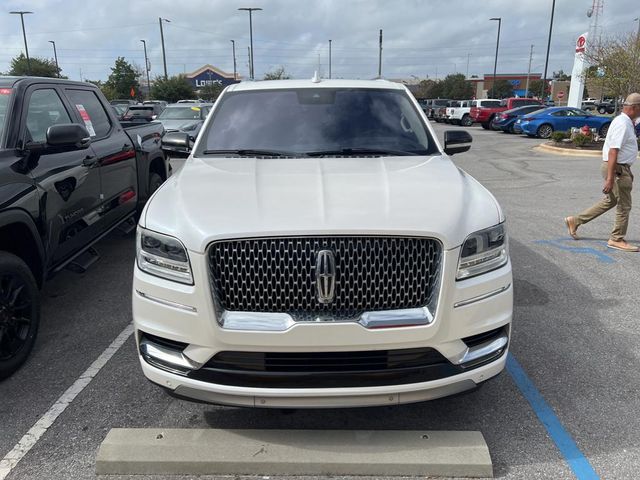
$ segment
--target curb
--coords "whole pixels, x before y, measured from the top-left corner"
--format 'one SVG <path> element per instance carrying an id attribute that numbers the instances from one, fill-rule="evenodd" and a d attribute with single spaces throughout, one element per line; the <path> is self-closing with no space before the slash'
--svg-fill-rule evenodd
<path id="1" fill-rule="evenodd" d="M 567 149 L 543 143 L 533 148 L 535 150 L 553 154 L 557 155 L 568 156 L 593 157 L 602 157 L 602 151 L 575 150 Z"/>

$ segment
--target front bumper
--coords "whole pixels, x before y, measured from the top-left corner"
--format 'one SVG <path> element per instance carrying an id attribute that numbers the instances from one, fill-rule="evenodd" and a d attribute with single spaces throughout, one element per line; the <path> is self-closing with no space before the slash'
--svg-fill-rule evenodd
<path id="1" fill-rule="evenodd" d="M 265 407 L 349 407 L 396 404 L 429 400 L 468 390 L 496 375 L 504 368 L 508 345 L 501 345 L 499 354 L 464 368 L 460 368 L 470 350 L 462 339 L 504 327 L 508 333 L 512 316 L 513 292 L 510 263 L 495 271 L 460 282 L 454 281 L 459 249 L 444 252 L 442 269 L 443 282 L 434 321 L 427 325 L 378 329 L 368 329 L 360 324 L 348 322 L 299 322 L 284 331 L 240 331 L 221 328 L 216 320 L 209 288 L 206 257 L 190 251 L 195 286 L 182 285 L 151 276 L 135 268 L 133 291 L 133 313 L 140 361 L 144 374 L 149 380 L 173 391 L 176 395 L 207 402 L 234 405 Z M 206 366 L 219 352 L 369 352 L 427 348 L 437 351 L 455 370 L 442 377 L 425 375 L 426 380 L 400 383 L 396 380 L 386 383 L 341 383 L 320 388 L 265 381 L 264 385 L 221 380 L 219 376 L 203 381 L 204 377 L 188 373 Z M 184 367 L 174 368 L 141 353 L 140 339 L 146 334 L 183 343 Z"/>

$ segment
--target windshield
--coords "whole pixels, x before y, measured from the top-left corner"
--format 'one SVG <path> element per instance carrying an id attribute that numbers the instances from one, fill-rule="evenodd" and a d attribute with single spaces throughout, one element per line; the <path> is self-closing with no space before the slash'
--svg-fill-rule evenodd
<path id="1" fill-rule="evenodd" d="M 7 88 L 0 88 L 0 141 L 2 140 L 6 119 L 8 108 L 9 100 L 13 89 Z"/>
<path id="2" fill-rule="evenodd" d="M 323 153 L 339 155 L 342 150 L 352 154 L 365 149 L 370 153 L 388 151 L 401 152 L 414 155 L 432 154 L 438 151 L 412 102 L 404 91 L 384 89 L 326 88 L 314 89 L 301 89 L 245 91 L 227 94 L 221 98 L 199 148 L 199 155 L 220 151 L 255 150 L 286 152 L 299 155 Z"/>
<path id="3" fill-rule="evenodd" d="M 153 115 L 153 107 L 132 106 L 134 107 L 130 107 L 127 111 L 127 115 L 132 116 L 142 116 Z"/>
<path id="4" fill-rule="evenodd" d="M 186 106 L 184 107 L 170 107 L 165 109 L 158 117 L 159 120 L 175 120 L 200 119 L 201 117 L 202 111 L 200 107 L 190 107 Z"/>

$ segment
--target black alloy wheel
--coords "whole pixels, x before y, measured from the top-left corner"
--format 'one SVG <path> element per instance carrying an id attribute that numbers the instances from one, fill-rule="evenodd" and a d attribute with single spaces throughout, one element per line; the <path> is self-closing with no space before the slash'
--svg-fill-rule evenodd
<path id="1" fill-rule="evenodd" d="M 469 114 L 465 114 L 462 118 L 461 123 L 462 126 L 468 127 L 472 125 L 473 123 L 473 122 Z"/>
<path id="2" fill-rule="evenodd" d="M 537 136 L 543 139 L 547 139 L 550 138 L 553 133 L 553 127 L 549 124 L 543 124 L 538 128 L 537 132 Z"/>
<path id="3" fill-rule="evenodd" d="M 156 172 L 150 172 L 149 179 L 149 186 L 148 188 L 149 192 L 149 196 L 155 192 L 164 182 L 164 181 L 161 175 Z"/>
<path id="4" fill-rule="evenodd" d="M 605 107 L 599 107 L 598 110 L 599 113 L 602 114 L 606 114 L 607 112 Z"/>
<path id="5" fill-rule="evenodd" d="M 599 132 L 599 136 L 602 138 L 606 137 L 608 130 L 610 126 L 610 123 L 606 123 L 600 128 Z"/>
<path id="6" fill-rule="evenodd" d="M 17 370 L 25 361 L 34 345 L 39 323 L 40 310 L 38 286 L 32 273 L 24 261 L 12 254 L 5 252 L 0 252 L 0 380 L 6 378 Z"/>

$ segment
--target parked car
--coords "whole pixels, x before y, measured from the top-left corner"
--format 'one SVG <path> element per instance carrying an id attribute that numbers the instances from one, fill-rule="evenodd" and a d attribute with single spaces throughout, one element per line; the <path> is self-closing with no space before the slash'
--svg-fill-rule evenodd
<path id="1" fill-rule="evenodd" d="M 445 122 L 443 123 L 448 123 L 447 116 L 447 110 L 453 106 L 457 104 L 457 101 L 452 100 L 448 100 L 443 106 L 438 106 L 434 105 L 434 115 L 433 117 L 436 122 L 440 123 Z"/>
<path id="2" fill-rule="evenodd" d="M 566 131 L 573 127 L 578 128 L 585 126 L 598 129 L 598 133 L 600 137 L 605 137 L 611 122 L 611 118 L 594 115 L 583 110 L 569 107 L 551 107 L 546 109 L 537 111 L 523 117 L 517 120 L 519 128 L 526 134 L 530 136 L 536 136 L 540 138 L 550 138 L 554 131 Z"/>
<path id="3" fill-rule="evenodd" d="M 540 100 L 532 98 L 524 98 L 514 97 L 501 100 L 499 106 L 494 106 L 484 105 L 476 107 L 472 107 L 470 114 L 474 122 L 481 123 L 481 126 L 485 129 L 497 129 L 493 123 L 496 115 L 508 110 L 510 110 L 517 107 L 531 105 L 543 105 Z"/>
<path id="4" fill-rule="evenodd" d="M 200 100 L 196 99 L 180 99 L 182 100 L 178 100 L 177 103 L 200 103 Z"/>
<path id="5" fill-rule="evenodd" d="M 542 109 L 540 105 L 530 105 L 528 106 L 518 107 L 501 113 L 496 116 L 493 123 L 494 127 L 507 133 L 516 133 L 514 130 L 514 126 L 519 118 Z"/>
<path id="6" fill-rule="evenodd" d="M 135 100 L 131 99 L 115 99 L 108 102 L 112 105 L 125 105 L 129 106 L 130 105 L 135 105 L 139 103 Z"/>
<path id="7" fill-rule="evenodd" d="M 427 100 L 428 106 L 427 117 L 430 119 L 435 119 L 436 113 L 439 108 L 448 106 L 449 99 L 431 99 Z"/>
<path id="8" fill-rule="evenodd" d="M 452 124 L 466 126 L 471 126 L 473 122 L 470 117 L 470 111 L 473 100 L 462 100 L 454 102 L 456 104 L 447 108 L 446 115 L 446 121 Z"/>
<path id="9" fill-rule="evenodd" d="M 159 105 L 163 108 L 167 108 L 166 107 L 168 104 L 168 102 L 161 100 L 148 100 L 141 103 L 144 105 Z"/>
<path id="10" fill-rule="evenodd" d="M 596 104 L 596 108 L 599 114 L 613 114 L 615 111 L 616 107 L 615 102 L 609 101 L 605 101 Z"/>
<path id="11" fill-rule="evenodd" d="M 175 395 L 200 401 L 254 407 L 352 407 L 399 404 L 436 398 L 468 390 L 498 374 L 505 367 L 513 305 L 513 285 L 503 213 L 494 196 L 450 160 L 449 155 L 469 150 L 471 137 L 467 131 L 444 131 L 444 149 L 405 85 L 384 81 L 313 80 L 244 82 L 227 87 L 216 102 L 183 168 L 148 203 L 139 221 L 133 284 L 133 315 L 140 365 L 147 378 Z M 166 134 L 163 147 L 185 149 L 191 144 L 187 133 Z"/>
<path id="12" fill-rule="evenodd" d="M 0 379 L 8 377 L 26 360 L 34 344 L 40 319 L 40 289 L 47 278 L 68 266 L 83 271 L 98 258 L 94 243 L 116 227 L 126 225 L 132 230 L 135 226 L 134 218 L 151 194 L 167 176 L 169 171 L 160 144 L 163 128 L 160 124 L 138 125 L 120 124 L 111 107 L 98 88 L 92 84 L 51 78 L 23 77 L 0 77 L 0 229 Z"/>
<path id="13" fill-rule="evenodd" d="M 420 106 L 425 113 L 428 113 L 429 104 L 429 100 L 427 99 L 417 99 L 418 102 Z"/>
<path id="14" fill-rule="evenodd" d="M 161 104 L 148 104 L 146 105 L 137 105 L 129 106 L 127 110 L 122 117 L 123 120 L 137 122 L 149 122 L 156 119 L 159 114 L 165 109 Z"/>
<path id="15" fill-rule="evenodd" d="M 128 110 L 128 106 L 124 104 L 112 104 L 111 107 L 113 110 L 115 115 L 118 120 L 123 120 L 123 117 L 127 110 Z"/>
<path id="16" fill-rule="evenodd" d="M 157 121 L 163 124 L 166 132 L 179 131 L 188 132 L 192 140 L 195 140 L 213 104 L 169 104 L 166 109 L 157 117 Z"/>

